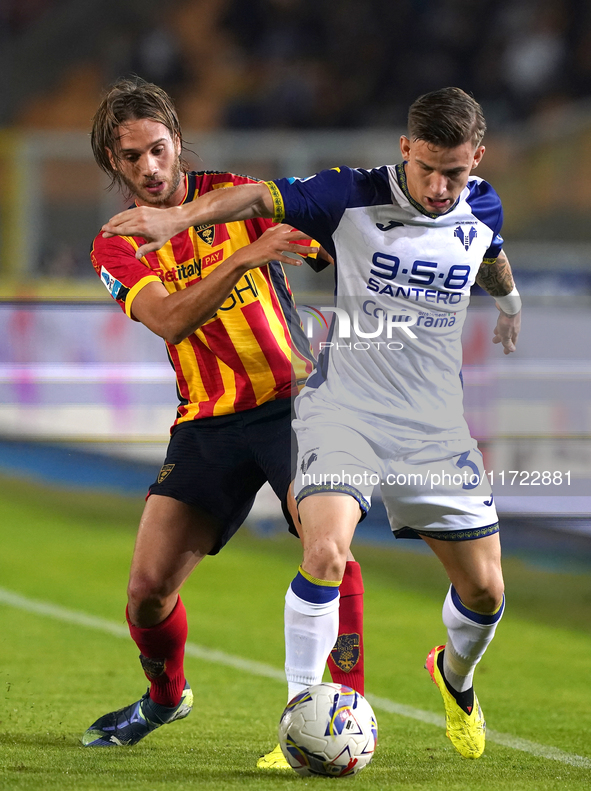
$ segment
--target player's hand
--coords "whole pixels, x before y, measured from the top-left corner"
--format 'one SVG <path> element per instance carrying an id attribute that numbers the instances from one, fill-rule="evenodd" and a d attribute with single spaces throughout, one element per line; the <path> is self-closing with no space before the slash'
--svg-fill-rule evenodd
<path id="1" fill-rule="evenodd" d="M 184 230 L 185 226 L 177 221 L 178 207 L 164 209 L 142 206 L 119 213 L 104 224 L 101 230 L 103 237 L 108 238 L 115 235 L 124 236 L 136 236 L 147 240 L 136 250 L 136 258 L 140 259 L 145 254 L 160 249 L 171 237 Z"/>
<path id="2" fill-rule="evenodd" d="M 278 224 L 267 229 L 257 240 L 236 252 L 232 257 L 236 263 L 248 269 L 254 269 L 274 260 L 286 264 L 300 266 L 303 262 L 302 256 L 318 252 L 319 247 L 297 244 L 299 241 L 312 239 L 308 235 L 294 229 L 290 226 L 285 224 Z"/>
<path id="3" fill-rule="evenodd" d="M 505 314 L 497 305 L 499 311 L 499 315 L 496 326 L 494 330 L 493 343 L 498 344 L 502 344 L 504 354 L 507 355 L 515 351 L 521 324 L 521 312 L 514 315 Z"/>

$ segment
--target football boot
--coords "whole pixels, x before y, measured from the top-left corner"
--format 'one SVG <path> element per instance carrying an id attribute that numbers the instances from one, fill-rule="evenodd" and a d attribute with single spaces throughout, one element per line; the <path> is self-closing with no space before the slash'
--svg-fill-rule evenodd
<path id="1" fill-rule="evenodd" d="M 452 693 L 443 675 L 443 653 L 446 646 L 437 646 L 431 650 L 426 660 L 425 667 L 442 695 L 445 709 L 446 721 L 446 734 L 456 749 L 464 758 L 478 759 L 484 751 L 485 741 L 486 724 L 476 695 L 472 689 L 473 701 L 464 707 L 460 706 L 456 698 Z M 465 697 L 464 692 L 461 697 Z"/>
<path id="2" fill-rule="evenodd" d="M 279 744 L 270 752 L 259 758 L 256 765 L 258 769 L 292 769 L 285 758 L 283 753 Z"/>
<path id="3" fill-rule="evenodd" d="M 171 708 L 162 706 L 151 701 L 149 695 L 149 688 L 140 700 L 121 709 L 102 716 L 83 734 L 81 741 L 84 746 L 93 747 L 132 746 L 160 726 L 187 717 L 193 706 L 193 693 L 186 681 L 181 700 L 177 706 Z"/>

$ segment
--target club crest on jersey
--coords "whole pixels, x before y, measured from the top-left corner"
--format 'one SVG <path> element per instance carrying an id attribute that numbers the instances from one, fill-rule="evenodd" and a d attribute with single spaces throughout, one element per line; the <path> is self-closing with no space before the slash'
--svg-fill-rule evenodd
<path id="1" fill-rule="evenodd" d="M 331 656 L 336 665 L 345 672 L 349 672 L 355 667 L 359 660 L 360 656 L 360 636 L 357 632 L 350 634 L 343 634 L 339 635 L 334 647 L 331 652 Z"/>
<path id="2" fill-rule="evenodd" d="M 465 232 L 463 228 L 459 225 L 454 229 L 454 236 L 458 238 L 466 250 L 468 250 L 472 242 L 477 236 L 477 231 L 475 227 L 471 226 L 468 232 Z"/>
<path id="3" fill-rule="evenodd" d="M 175 465 L 174 463 L 172 464 L 167 464 L 163 465 L 159 473 L 157 481 L 159 484 L 162 483 L 171 472 Z"/>
<path id="4" fill-rule="evenodd" d="M 201 225 L 199 226 L 194 226 L 194 229 L 202 241 L 210 246 L 213 246 L 215 237 L 215 226 L 211 225 Z"/>
<path id="5" fill-rule="evenodd" d="M 305 474 L 313 462 L 317 461 L 318 457 L 317 453 L 315 452 L 319 448 L 315 448 L 309 451 L 307 456 L 302 459 L 301 468 L 302 474 Z"/>

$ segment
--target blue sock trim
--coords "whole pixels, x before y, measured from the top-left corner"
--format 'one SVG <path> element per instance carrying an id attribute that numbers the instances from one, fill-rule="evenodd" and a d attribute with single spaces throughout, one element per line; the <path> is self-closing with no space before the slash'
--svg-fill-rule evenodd
<path id="1" fill-rule="evenodd" d="M 315 604 L 324 604 L 332 601 L 339 596 L 339 590 L 338 586 L 332 585 L 322 585 L 312 582 L 305 577 L 298 571 L 297 575 L 291 583 L 291 589 L 294 594 L 304 601 Z"/>
<path id="2" fill-rule="evenodd" d="M 475 622 L 484 625 L 492 625 L 499 621 L 503 614 L 505 603 L 505 599 L 504 595 L 500 606 L 496 612 L 491 614 L 482 614 L 470 609 L 464 605 L 452 584 L 451 589 L 451 593 L 452 601 L 457 610 L 466 617 Z"/>

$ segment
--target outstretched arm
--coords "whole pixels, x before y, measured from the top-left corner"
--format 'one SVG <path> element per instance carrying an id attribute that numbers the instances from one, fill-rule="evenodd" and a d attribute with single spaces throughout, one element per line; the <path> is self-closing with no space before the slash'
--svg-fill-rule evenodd
<path id="1" fill-rule="evenodd" d="M 319 249 L 296 243 L 310 238 L 300 232 L 293 232 L 290 226 L 278 225 L 268 229 L 254 242 L 239 249 L 205 278 L 182 290 L 169 293 L 161 282 L 150 282 L 136 295 L 131 308 L 134 317 L 171 344 L 178 344 L 211 318 L 228 297 L 239 280 L 250 270 L 261 266 L 273 260 L 297 266 L 302 262 L 285 253 L 306 254 L 311 251 L 315 252 Z"/>
<path id="2" fill-rule="evenodd" d="M 148 253 L 159 249 L 173 236 L 191 226 L 210 225 L 260 217 L 273 217 L 274 211 L 272 198 L 268 187 L 263 183 L 257 184 L 246 184 L 233 187 L 213 190 L 200 197 L 181 206 L 165 209 L 142 206 L 119 213 L 108 221 L 102 228 L 103 236 L 139 236 L 147 241 L 137 249 L 136 255 L 138 259 Z"/>
<path id="3" fill-rule="evenodd" d="M 500 312 L 494 332 L 493 343 L 502 343 L 504 354 L 508 355 L 516 350 L 516 345 L 521 323 L 521 308 L 519 296 L 512 293 L 516 291 L 510 264 L 502 249 L 494 263 L 482 263 L 476 278 L 476 283 L 488 293 L 497 299 L 497 306 Z"/>

